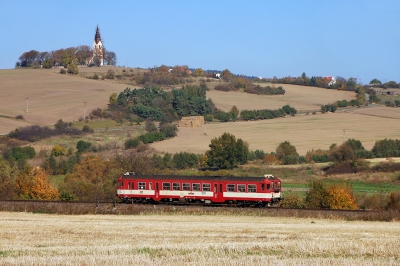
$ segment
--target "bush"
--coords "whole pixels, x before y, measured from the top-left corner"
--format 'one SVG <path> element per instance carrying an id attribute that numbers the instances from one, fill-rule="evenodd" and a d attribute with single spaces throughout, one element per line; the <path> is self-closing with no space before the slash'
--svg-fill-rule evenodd
<path id="1" fill-rule="evenodd" d="M 304 202 L 302 198 L 296 193 L 288 192 L 290 193 L 286 193 L 284 198 L 280 203 L 280 207 L 289 208 L 303 208 L 304 206 Z"/>
<path id="2" fill-rule="evenodd" d="M 84 125 L 82 131 L 86 133 L 93 133 L 94 131 L 95 130 L 87 125 Z"/>
<path id="3" fill-rule="evenodd" d="M 53 147 L 51 153 L 51 155 L 56 156 L 60 156 L 65 155 L 66 151 L 65 148 L 59 145 L 57 145 Z"/>
<path id="4" fill-rule="evenodd" d="M 63 68 L 61 69 L 60 70 L 60 74 L 65 74 L 68 72 Z"/>
<path id="5" fill-rule="evenodd" d="M 30 146 L 25 146 L 27 147 L 12 147 L 11 150 L 11 154 L 10 154 L 13 159 L 17 161 L 25 161 L 23 160 L 34 158 L 36 155 L 35 149 L 34 148 Z M 5 155 L 3 151 L 3 156 L 7 159 L 6 157 L 10 157 L 8 155 L 4 156 Z"/>
<path id="6" fill-rule="evenodd" d="M 24 120 L 24 117 L 21 115 L 17 115 L 15 118 L 15 119 L 20 120 Z"/>
<path id="7" fill-rule="evenodd" d="M 141 141 L 137 138 L 133 139 L 130 139 L 126 140 L 124 146 L 125 144 L 125 149 L 137 148 L 139 146 L 140 142 Z"/>
<path id="8" fill-rule="evenodd" d="M 139 139 L 145 144 L 152 143 L 156 141 L 161 141 L 165 139 L 165 135 L 161 132 L 156 132 L 154 133 L 147 133 L 140 136 Z"/>
<path id="9" fill-rule="evenodd" d="M 77 152 L 80 153 L 81 153 L 88 149 L 92 146 L 92 143 L 81 140 L 79 141 L 78 142 L 76 148 L 77 148 Z"/>
<path id="10" fill-rule="evenodd" d="M 67 70 L 68 68 L 68 73 L 70 74 L 77 75 L 79 72 L 78 66 L 72 63 L 70 65 L 69 63 Z"/>
<path id="11" fill-rule="evenodd" d="M 208 122 L 212 122 L 214 118 L 215 117 L 211 114 L 207 114 L 206 116 L 205 114 L 204 120 Z"/>
<path id="12" fill-rule="evenodd" d="M 115 73 L 115 71 L 111 69 L 109 69 L 106 76 L 107 79 L 114 79 Z"/>
<path id="13" fill-rule="evenodd" d="M 164 134 L 166 138 L 176 137 L 178 129 L 176 125 L 173 124 L 163 123 L 160 126 L 160 132 Z"/>
<path id="14" fill-rule="evenodd" d="M 355 173 L 356 172 L 352 165 L 352 163 L 348 161 L 344 162 L 337 162 L 331 165 L 326 171 L 326 173 L 327 175 L 340 174 Z"/>

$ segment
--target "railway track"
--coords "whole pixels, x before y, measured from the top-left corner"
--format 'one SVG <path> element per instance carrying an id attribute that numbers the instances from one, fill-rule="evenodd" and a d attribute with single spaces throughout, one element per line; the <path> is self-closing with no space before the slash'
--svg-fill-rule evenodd
<path id="1" fill-rule="evenodd" d="M 183 214 L 230 214 L 241 215 L 239 214 L 273 216 L 271 215 L 284 216 L 313 217 L 323 217 L 328 218 L 332 216 L 341 216 L 345 217 L 356 216 L 378 216 L 388 212 L 377 210 L 346 210 L 324 209 L 303 209 L 275 207 L 237 207 L 228 204 L 218 205 L 188 204 L 177 204 L 167 203 L 151 204 L 129 203 L 124 203 L 116 201 L 48 201 L 39 200 L 0 200 L 0 211 L 21 211 L 39 213 L 77 214 L 139 214 L 158 214 L 172 213 Z"/>

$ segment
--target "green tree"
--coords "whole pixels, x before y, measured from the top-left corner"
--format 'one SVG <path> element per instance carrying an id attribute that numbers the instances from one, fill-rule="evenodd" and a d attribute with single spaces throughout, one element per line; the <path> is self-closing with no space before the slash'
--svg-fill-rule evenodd
<path id="1" fill-rule="evenodd" d="M 69 63 L 67 67 L 69 75 L 70 74 L 77 75 L 79 72 L 78 66 L 74 63 Z"/>
<path id="2" fill-rule="evenodd" d="M 308 185 L 309 189 L 306 194 L 305 201 L 305 207 L 308 208 L 328 208 L 327 197 L 328 197 L 328 193 L 327 186 L 323 181 L 315 180 L 316 181 L 311 181 Z"/>
<path id="3" fill-rule="evenodd" d="M 282 161 L 284 160 L 285 156 L 297 156 L 298 158 L 299 154 L 297 152 L 296 147 L 291 144 L 290 142 L 286 141 L 284 141 L 279 144 L 276 150 L 276 154 L 278 159 Z"/>
<path id="4" fill-rule="evenodd" d="M 206 153 L 208 159 L 207 164 L 210 166 L 216 166 L 222 169 L 231 169 L 241 164 L 247 163 L 247 160 L 249 151 L 248 146 L 244 141 L 240 139 L 236 139 L 235 136 L 228 133 L 223 133 L 219 138 L 215 138 L 211 140 L 210 149 Z"/>
<path id="5" fill-rule="evenodd" d="M 85 151 L 91 147 L 92 143 L 81 140 L 79 140 L 76 146 L 77 150 L 77 152 L 79 152 L 80 153 Z"/>
<path id="6" fill-rule="evenodd" d="M 9 162 L 5 160 L 0 157 L 0 199 L 17 199 L 18 197 L 16 182 L 16 178 L 18 171 L 17 167 L 12 167 Z"/>
<path id="7" fill-rule="evenodd" d="M 382 82 L 379 80 L 375 78 L 376 79 L 372 79 L 369 84 L 372 85 L 378 85 L 378 86 L 382 85 Z"/>

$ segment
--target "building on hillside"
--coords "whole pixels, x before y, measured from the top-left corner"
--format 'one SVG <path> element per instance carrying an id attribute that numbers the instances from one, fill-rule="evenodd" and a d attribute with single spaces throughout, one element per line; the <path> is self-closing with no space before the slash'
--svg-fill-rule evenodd
<path id="1" fill-rule="evenodd" d="M 95 36 L 93 43 L 93 55 L 91 64 L 92 63 L 98 66 L 103 66 L 104 60 L 104 47 L 101 39 L 99 27 L 97 25 Z"/>
<path id="2" fill-rule="evenodd" d="M 329 81 L 328 86 L 331 86 L 335 84 L 336 82 L 335 78 L 331 76 L 326 76 L 322 78 L 328 81 Z"/>

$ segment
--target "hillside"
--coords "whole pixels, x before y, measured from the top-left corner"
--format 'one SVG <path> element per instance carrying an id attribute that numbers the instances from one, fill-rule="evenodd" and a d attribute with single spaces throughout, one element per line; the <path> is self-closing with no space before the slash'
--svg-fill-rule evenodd
<path id="1" fill-rule="evenodd" d="M 276 109 L 288 104 L 298 110 L 299 114 L 294 117 L 289 117 L 271 120 L 223 123 L 212 123 L 200 128 L 179 128 L 178 136 L 173 139 L 152 144 L 153 147 L 160 151 L 173 153 L 183 151 L 202 153 L 207 150 L 211 139 L 220 136 L 223 132 L 228 132 L 249 143 L 251 150 L 261 149 L 267 152 L 274 151 L 280 142 L 287 140 L 297 147 L 299 153 L 303 155 L 310 149 L 328 149 L 332 143 L 340 143 L 345 139 L 354 138 L 362 141 L 366 149 L 371 149 L 376 140 L 387 138 L 399 138 L 398 125 L 400 114 L 400 108 L 375 107 L 350 108 L 332 113 L 322 114 L 318 112 L 321 104 L 332 103 L 337 100 L 350 100 L 356 97 L 354 92 L 341 91 L 302 86 L 280 84 L 286 91 L 285 95 L 267 96 L 254 95 L 241 92 L 224 92 L 212 90 L 207 92 L 207 98 L 211 98 L 217 108 L 228 112 L 234 105 L 240 110 L 247 109 Z M 132 86 L 115 82 L 96 80 L 73 76 L 57 74 L 58 70 L 30 69 L 16 69 L 14 70 L 0 70 L 0 134 L 5 134 L 18 127 L 35 124 L 44 125 L 52 125 L 59 119 L 66 121 L 76 121 L 83 116 L 85 110 L 83 102 L 87 102 L 86 115 L 96 108 L 106 108 L 109 97 L 113 92 L 118 93 L 126 88 Z M 81 72 L 90 76 L 92 71 L 107 73 L 107 68 L 83 68 Z M 207 83 L 212 88 L 221 81 L 215 81 Z M 26 120 L 17 120 L 13 117 L 22 115 Z M 25 112 L 27 101 L 28 97 L 29 112 Z M 123 147 L 123 139 L 119 147 Z"/>
<path id="2" fill-rule="evenodd" d="M 72 76 L 57 74 L 58 70 L 52 69 L 48 70 L 42 69 L 17 69 L 13 70 L 0 70 L 0 116 L 0 134 L 4 134 L 9 132 L 17 127 L 34 124 L 45 125 L 53 125 L 59 119 L 66 121 L 76 121 L 84 115 L 84 102 L 87 101 L 86 115 L 93 109 L 106 107 L 111 93 L 116 92 L 118 93 L 127 87 L 123 84 L 115 84 L 108 82 L 98 81 Z M 25 121 L 17 121 L 3 116 L 13 117 L 21 115 L 25 118 Z M 26 112 L 27 104 L 26 98 L 29 98 L 28 103 L 28 112 Z"/>

